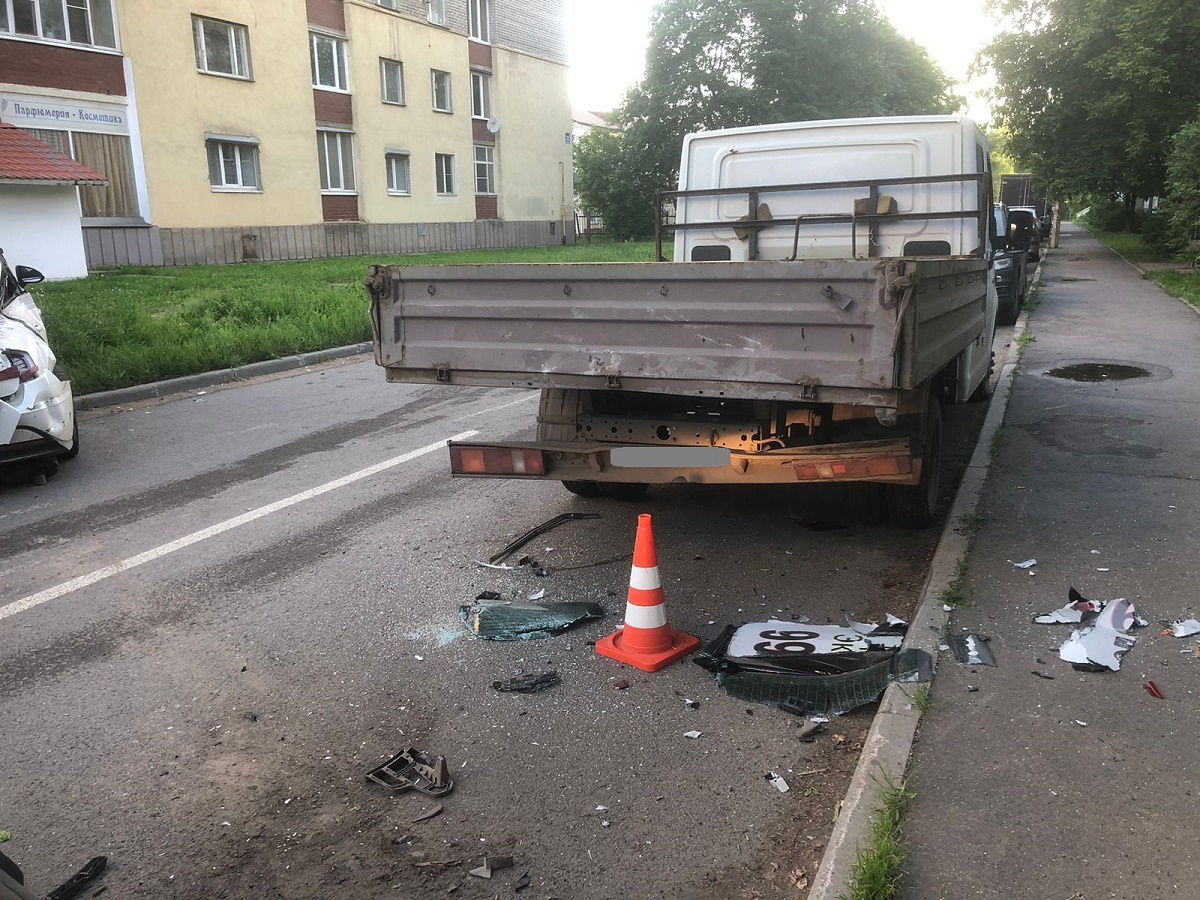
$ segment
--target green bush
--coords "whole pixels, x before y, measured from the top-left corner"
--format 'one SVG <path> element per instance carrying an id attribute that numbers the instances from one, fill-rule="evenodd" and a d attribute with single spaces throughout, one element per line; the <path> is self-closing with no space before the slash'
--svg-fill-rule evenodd
<path id="1" fill-rule="evenodd" d="M 1173 137 L 1167 164 L 1167 192 L 1170 206 L 1169 215 L 1170 241 L 1180 249 L 1186 248 L 1189 241 L 1200 238 L 1200 119 L 1196 119 L 1182 127 Z"/>
<path id="2" fill-rule="evenodd" d="M 1130 230 L 1136 232 L 1139 224 L 1135 218 L 1134 228 L 1129 229 L 1128 213 L 1124 204 L 1120 201 L 1109 199 L 1097 199 L 1091 206 L 1086 215 L 1086 222 L 1093 228 L 1109 232 L 1120 232 Z"/>
<path id="3" fill-rule="evenodd" d="M 1174 220 L 1174 209 L 1171 201 L 1162 201 L 1157 210 L 1142 217 L 1140 234 L 1145 245 L 1153 251 L 1166 256 L 1178 256 L 1187 246 L 1187 238 L 1182 235 Z"/>

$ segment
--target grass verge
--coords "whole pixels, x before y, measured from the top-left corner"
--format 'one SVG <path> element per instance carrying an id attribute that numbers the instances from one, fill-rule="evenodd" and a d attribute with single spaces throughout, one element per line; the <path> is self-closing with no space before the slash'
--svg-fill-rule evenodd
<path id="1" fill-rule="evenodd" d="M 839 895 L 839 900 L 889 900 L 895 896 L 903 873 L 902 867 L 909 851 L 903 842 L 902 827 L 909 804 L 915 795 L 904 780 L 896 781 L 889 777 L 881 785 L 881 805 L 872 822 L 868 846 L 857 851 L 852 873 L 850 893 Z"/>
<path id="2" fill-rule="evenodd" d="M 965 580 L 967 569 L 967 559 L 959 558 L 955 564 L 953 579 L 941 593 L 940 602 L 945 606 L 974 606 L 974 601 L 971 589 L 966 585 Z"/>
<path id="3" fill-rule="evenodd" d="M 598 244 L 381 257 L 364 257 L 218 266 L 157 268 L 129 267 L 99 271 L 83 279 L 39 285 L 35 290 L 58 359 L 68 372 L 76 395 L 117 388 L 369 340 L 368 297 L 362 285 L 371 264 L 452 264 L 652 261 L 654 244 Z"/>

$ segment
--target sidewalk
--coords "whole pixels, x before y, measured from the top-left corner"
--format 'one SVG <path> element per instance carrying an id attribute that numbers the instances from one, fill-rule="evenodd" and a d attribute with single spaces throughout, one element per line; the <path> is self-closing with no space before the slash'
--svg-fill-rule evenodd
<path id="1" fill-rule="evenodd" d="M 982 518 L 971 546 L 966 579 L 977 605 L 955 609 L 949 628 L 987 634 L 998 666 L 969 668 L 943 652 L 909 766 L 914 799 L 905 828 L 911 853 L 901 897 L 907 900 L 1076 900 L 1200 898 L 1200 829 L 1195 828 L 1200 760 L 1200 659 L 1188 652 L 1194 642 L 1159 636 L 1165 623 L 1198 615 L 1200 597 L 1200 316 L 1162 291 L 1080 228 L 1065 225 L 1060 247 L 1044 264 L 1040 307 L 1029 317 L 1029 343 L 1016 376 L 999 447 L 979 509 Z M 1128 598 L 1149 621 L 1117 672 L 1079 673 L 1057 655 L 1073 626 L 1033 624 L 1033 616 L 1064 606 L 1070 586 L 1092 599 Z M 1048 369 L 1080 362 L 1122 363 L 1147 369 L 1147 377 L 1089 384 L 1048 376 Z M 1035 576 L 1010 563 L 1036 557 Z M 1142 686 L 1154 680 L 1167 699 L 1155 699 Z"/>

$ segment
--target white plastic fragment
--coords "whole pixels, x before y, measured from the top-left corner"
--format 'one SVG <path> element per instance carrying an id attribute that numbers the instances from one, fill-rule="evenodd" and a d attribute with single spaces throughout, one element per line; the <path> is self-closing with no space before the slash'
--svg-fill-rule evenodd
<path id="1" fill-rule="evenodd" d="M 1097 567 L 1096 570 L 1098 572 L 1108 572 L 1111 570 L 1108 568 Z"/>
<path id="2" fill-rule="evenodd" d="M 1200 622 L 1195 618 L 1173 622 L 1170 627 L 1173 635 L 1178 638 L 1186 638 L 1200 633 Z"/>
<path id="3" fill-rule="evenodd" d="M 790 787 L 784 778 L 779 774 L 775 772 L 771 772 L 767 774 L 766 778 L 771 785 L 778 789 L 781 793 L 785 793 L 789 791 Z"/>
<path id="4" fill-rule="evenodd" d="M 943 604 L 943 610 L 946 612 L 952 612 L 954 608 L 952 605 L 947 604 Z"/>
<path id="5" fill-rule="evenodd" d="M 698 739 L 702 735 L 702 731 L 692 730 L 694 731 L 685 732 L 684 737 L 691 739 Z"/>
<path id="6" fill-rule="evenodd" d="M 1074 724 L 1078 725 L 1082 727 L 1087 727 L 1087 722 L 1080 720 L 1076 719 L 1078 720 L 1074 720 Z"/>
<path id="7" fill-rule="evenodd" d="M 1037 561 L 1034 557 L 1020 562 L 1009 561 L 1016 567 L 1022 569 L 1029 569 L 1037 564 Z"/>
<path id="8" fill-rule="evenodd" d="M 1128 600 L 1122 598 L 1110 602 L 1097 617 L 1093 624 L 1083 629 L 1076 629 L 1068 640 L 1063 643 L 1060 649 L 1060 657 L 1070 663 L 1099 665 L 1115 671 L 1120 669 L 1120 657 L 1134 645 L 1137 638 L 1128 634 L 1128 630 L 1134 625 L 1138 618 L 1133 606 Z"/>
<path id="9" fill-rule="evenodd" d="M 545 595 L 545 589 L 541 589 L 529 595 L 527 599 L 530 601 L 535 601 L 543 599 Z"/>

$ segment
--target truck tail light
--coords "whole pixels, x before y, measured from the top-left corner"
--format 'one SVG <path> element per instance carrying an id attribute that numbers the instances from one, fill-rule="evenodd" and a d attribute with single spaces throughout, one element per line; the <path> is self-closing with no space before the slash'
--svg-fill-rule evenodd
<path id="1" fill-rule="evenodd" d="M 825 462 L 813 464 L 795 464 L 794 469 L 799 481 L 817 481 L 821 480 L 834 481 L 857 480 L 888 476 L 909 475 L 912 471 L 912 460 L 908 454 L 894 456 L 839 460 L 835 462 Z"/>
<path id="2" fill-rule="evenodd" d="M 502 475 L 541 476 L 545 475 L 545 465 L 543 453 L 539 450 L 514 448 L 451 445 L 450 449 L 452 473 L 456 475 Z"/>

